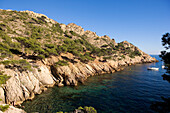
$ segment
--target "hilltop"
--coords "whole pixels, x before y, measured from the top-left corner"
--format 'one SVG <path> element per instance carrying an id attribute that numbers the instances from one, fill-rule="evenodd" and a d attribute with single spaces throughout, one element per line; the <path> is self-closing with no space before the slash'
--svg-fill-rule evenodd
<path id="1" fill-rule="evenodd" d="M 43 91 L 48 87 L 55 85 L 59 86 L 70 85 L 76 86 L 78 82 L 82 83 L 89 77 L 97 74 L 110 73 L 121 70 L 121 67 L 138 63 L 147 63 L 154 62 L 158 61 L 142 51 L 137 47 L 127 41 L 116 43 L 115 40 L 106 35 L 102 36 L 98 36 L 95 32 L 89 31 L 85 31 L 82 27 L 75 24 L 71 23 L 67 25 L 58 23 L 52 19 L 48 18 L 46 15 L 35 13 L 31 11 L 20 11 L 4 10 L 0 10 L 0 73 L 1 77 L 0 98 L 2 99 L 2 103 L 12 104 L 14 105 L 21 104 L 23 101 L 34 98 L 34 94 L 39 94 Z"/>

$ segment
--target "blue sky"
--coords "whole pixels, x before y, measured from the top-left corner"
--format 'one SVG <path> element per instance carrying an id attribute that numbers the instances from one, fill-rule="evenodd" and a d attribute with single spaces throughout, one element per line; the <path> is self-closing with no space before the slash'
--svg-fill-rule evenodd
<path id="1" fill-rule="evenodd" d="M 163 48 L 161 44 L 161 38 L 163 34 L 170 31 L 170 0 L 0 0 L 0 9 L 24 10 L 30 10 L 35 12 L 44 14 L 60 23 L 68 24 L 69 23 L 74 23 L 81 26 L 86 30 L 90 30 L 97 33 L 100 36 L 107 35 L 114 39 L 118 42 L 126 40 L 132 43 L 137 46 L 142 50 L 149 54 L 159 54 Z"/>

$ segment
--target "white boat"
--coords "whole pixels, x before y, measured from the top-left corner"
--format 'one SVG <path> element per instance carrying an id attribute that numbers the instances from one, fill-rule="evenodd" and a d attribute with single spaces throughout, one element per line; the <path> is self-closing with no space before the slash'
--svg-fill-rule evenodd
<path id="1" fill-rule="evenodd" d="M 159 68 L 153 67 L 149 67 L 146 69 L 151 70 L 157 70 L 155 71 L 159 70 Z"/>
<path id="2" fill-rule="evenodd" d="M 163 64 L 162 66 L 163 70 L 165 67 Z"/>

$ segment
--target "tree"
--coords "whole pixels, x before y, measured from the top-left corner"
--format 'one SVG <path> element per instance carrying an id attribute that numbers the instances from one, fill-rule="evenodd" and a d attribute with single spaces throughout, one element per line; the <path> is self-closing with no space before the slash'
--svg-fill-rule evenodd
<path id="1" fill-rule="evenodd" d="M 165 51 L 161 51 L 161 55 L 160 56 L 164 62 L 167 70 L 169 74 L 170 72 L 170 52 L 163 50 Z M 170 34 L 168 33 L 167 33 L 163 35 L 162 40 L 162 44 L 166 50 L 169 50 L 170 48 Z"/>
<path id="2" fill-rule="evenodd" d="M 162 40 L 162 44 L 166 50 L 166 51 L 164 50 L 165 51 L 161 51 L 161 55 L 159 56 L 163 59 L 161 60 L 164 61 L 166 68 L 167 72 L 166 73 L 162 75 L 163 79 L 169 81 L 170 83 L 170 52 L 168 52 L 168 51 L 170 48 L 170 34 L 168 33 L 167 33 L 163 35 Z M 151 105 L 151 109 L 157 112 L 162 113 L 169 113 L 170 111 L 170 98 L 167 98 L 161 97 L 163 101 L 161 102 L 155 102 Z"/>
<path id="3" fill-rule="evenodd" d="M 168 80 L 170 83 L 170 52 L 167 51 L 170 49 L 170 34 L 168 33 L 167 33 L 163 35 L 162 40 L 162 45 L 165 47 L 166 51 L 164 50 L 165 51 L 161 51 L 161 55 L 160 56 L 164 62 L 167 70 L 167 73 L 161 76 L 163 76 L 163 79 Z"/>

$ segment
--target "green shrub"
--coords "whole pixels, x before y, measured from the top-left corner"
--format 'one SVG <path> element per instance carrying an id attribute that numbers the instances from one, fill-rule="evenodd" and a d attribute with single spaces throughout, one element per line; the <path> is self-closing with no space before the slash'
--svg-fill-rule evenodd
<path id="1" fill-rule="evenodd" d="M 110 47 L 111 48 L 114 50 L 115 50 L 115 46 L 113 42 L 111 42 L 108 44 Z"/>
<path id="2" fill-rule="evenodd" d="M 141 56 L 141 53 L 137 50 L 133 52 L 135 53 L 134 54 L 137 56 Z"/>
<path id="3" fill-rule="evenodd" d="M 37 26 L 31 26 L 32 30 L 31 33 L 32 31 L 31 38 L 38 39 L 36 38 L 41 38 L 42 36 L 43 30 L 45 30 L 41 27 Z"/>
<path id="4" fill-rule="evenodd" d="M 37 58 L 43 60 L 41 59 L 45 59 L 45 56 L 41 54 L 42 55 L 37 55 Z"/>
<path id="5" fill-rule="evenodd" d="M 39 25 L 41 23 L 47 23 L 45 19 L 47 18 L 44 16 L 40 16 L 42 17 L 37 17 Z"/>
<path id="6" fill-rule="evenodd" d="M 36 22 L 37 23 L 38 23 L 37 19 L 33 18 L 31 19 Z"/>
<path id="7" fill-rule="evenodd" d="M 29 63 L 29 61 L 28 63 L 25 59 L 21 59 L 21 60 L 16 61 L 16 65 L 18 61 L 19 66 L 21 67 L 23 71 L 30 70 L 31 70 L 31 65 Z"/>
<path id="8" fill-rule="evenodd" d="M 106 57 L 103 57 L 103 59 L 112 59 L 112 57 L 110 56 Z"/>
<path id="9" fill-rule="evenodd" d="M 62 111 L 58 111 L 60 112 L 55 112 L 58 113 L 65 113 Z"/>
<path id="10" fill-rule="evenodd" d="M 3 113 L 4 112 L 9 108 L 9 105 L 0 105 L 0 109 Z"/>
<path id="11" fill-rule="evenodd" d="M 73 36 L 77 36 L 79 37 L 81 36 L 73 31 L 70 31 L 70 32 Z"/>
<path id="12" fill-rule="evenodd" d="M 55 48 L 51 48 L 50 50 L 50 48 L 46 48 L 45 51 L 49 54 L 46 56 L 51 55 L 58 55 L 58 54 Z"/>
<path id="13" fill-rule="evenodd" d="M 67 46 L 63 44 L 64 45 L 59 46 L 58 45 L 56 49 L 58 53 L 63 53 L 61 52 L 66 53 L 67 51 Z"/>
<path id="14" fill-rule="evenodd" d="M 101 39 L 106 42 L 107 40 L 104 38 Z"/>
<path id="15" fill-rule="evenodd" d="M 31 33 L 28 31 L 25 32 L 26 35 L 30 35 Z"/>
<path id="16" fill-rule="evenodd" d="M 3 18 L 4 17 L 0 16 L 0 20 L 3 20 Z"/>
<path id="17" fill-rule="evenodd" d="M 30 38 L 26 37 L 28 38 L 22 37 L 16 37 L 16 40 L 22 44 L 20 45 L 23 45 L 27 48 L 29 48 L 33 50 L 36 50 L 37 48 L 41 48 L 40 45 L 42 45 L 38 42 L 36 41 L 38 40 Z"/>
<path id="18" fill-rule="evenodd" d="M 118 43 L 118 47 L 124 47 L 123 43 Z"/>
<path id="19" fill-rule="evenodd" d="M 55 44 L 45 44 L 45 47 L 52 48 L 56 47 L 53 45 Z"/>
<path id="20" fill-rule="evenodd" d="M 31 65 L 29 64 L 30 63 L 25 60 L 25 59 L 22 59 L 18 60 L 9 60 L 1 61 L 0 64 L 4 64 L 7 68 L 9 64 L 10 65 L 11 65 L 13 68 L 15 64 L 15 67 L 17 64 L 17 68 L 21 71 L 23 71 L 30 70 L 31 72 Z"/>
<path id="21" fill-rule="evenodd" d="M 64 33 L 66 37 L 67 37 L 71 39 L 73 37 L 68 34 L 68 31 L 65 31 Z"/>
<path id="22" fill-rule="evenodd" d="M 79 110 L 83 110 L 84 108 L 80 106 L 81 107 L 78 107 Z"/>
<path id="23" fill-rule="evenodd" d="M 130 53 L 129 56 L 131 58 L 135 58 L 135 55 L 132 53 Z"/>
<path id="24" fill-rule="evenodd" d="M 85 112 L 86 113 L 97 113 L 97 110 L 93 107 L 90 106 L 90 107 L 85 106 L 83 109 L 81 106 L 79 110 L 81 110 Z"/>
<path id="25" fill-rule="evenodd" d="M 0 86 L 2 84 L 6 84 L 6 82 L 10 77 L 11 76 L 7 76 L 6 74 L 4 75 L 3 73 L 5 72 L 0 71 Z"/>
<path id="26" fill-rule="evenodd" d="M 54 64 L 56 68 L 57 67 L 60 66 L 64 66 L 68 65 L 68 61 L 64 60 L 60 60 Z"/>
<path id="27" fill-rule="evenodd" d="M 125 59 L 125 56 L 124 55 L 120 56 L 124 59 Z"/>
<path id="28" fill-rule="evenodd" d="M 0 27 L 5 27 L 8 26 L 4 23 L 0 23 Z"/>
<path id="29" fill-rule="evenodd" d="M 0 49 L 6 51 L 10 49 L 10 46 L 6 43 L 4 43 L 0 42 Z"/>
<path id="30" fill-rule="evenodd" d="M 129 55 L 129 57 L 134 58 L 136 57 L 134 56 L 141 56 L 141 53 L 137 50 L 135 51 L 131 51 Z"/>
<path id="31" fill-rule="evenodd" d="M 110 45 L 104 44 L 106 45 L 102 45 L 101 47 L 108 47 Z"/>
<path id="32" fill-rule="evenodd" d="M 56 23 L 58 24 L 55 24 L 52 26 L 52 30 L 54 33 L 57 32 L 61 34 L 63 34 L 63 30 L 61 28 L 59 23 Z"/>
<path id="33" fill-rule="evenodd" d="M 93 40 L 99 40 L 101 38 L 98 37 Z"/>

